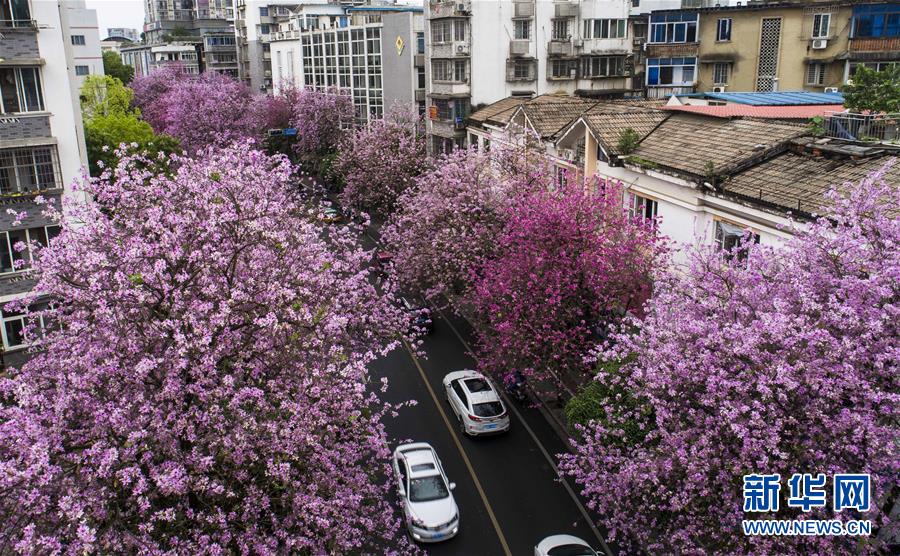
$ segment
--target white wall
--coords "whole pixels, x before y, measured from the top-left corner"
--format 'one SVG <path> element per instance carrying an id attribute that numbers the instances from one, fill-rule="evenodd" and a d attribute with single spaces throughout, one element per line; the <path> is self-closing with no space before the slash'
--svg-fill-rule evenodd
<path id="1" fill-rule="evenodd" d="M 75 66 L 87 66 L 91 75 L 104 75 L 100 42 L 100 35 L 96 10 L 83 8 L 83 2 L 61 2 L 66 7 L 68 24 L 68 36 L 79 35 L 85 37 L 85 45 L 72 45 L 71 38 L 67 39 L 71 47 L 73 62 Z M 80 90 L 86 76 L 75 76 L 75 89 Z"/>
<path id="2" fill-rule="evenodd" d="M 80 176 L 81 169 L 87 162 L 82 121 L 74 71 L 74 60 L 70 39 L 66 31 L 66 19 L 70 10 L 59 8 L 56 2 L 32 1 L 32 18 L 37 21 L 39 28 L 37 35 L 39 53 L 46 63 L 41 69 L 41 74 L 45 109 L 51 114 L 50 119 L 52 135 L 57 138 L 60 164 L 64 184 L 67 190 L 74 179 Z M 96 45 L 99 51 L 99 39 Z"/>

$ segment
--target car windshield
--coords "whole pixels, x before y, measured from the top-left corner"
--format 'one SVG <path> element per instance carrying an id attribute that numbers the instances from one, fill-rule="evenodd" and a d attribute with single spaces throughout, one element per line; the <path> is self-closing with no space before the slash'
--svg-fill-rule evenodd
<path id="1" fill-rule="evenodd" d="M 449 493 L 445 483 L 440 475 L 429 476 L 411 479 L 410 484 L 409 500 L 413 502 L 424 502 L 442 499 L 448 497 Z"/>
<path id="2" fill-rule="evenodd" d="M 556 546 L 548 551 L 548 556 L 596 556 L 596 553 L 590 548 L 584 545 L 570 544 Z"/>
<path id="3" fill-rule="evenodd" d="M 475 416 L 482 417 L 493 417 L 503 413 L 503 408 L 501 402 L 488 402 L 484 403 L 479 403 L 473 404 L 473 409 Z"/>
<path id="4" fill-rule="evenodd" d="M 467 387 L 470 392 L 474 393 L 491 391 L 491 388 L 487 381 L 481 378 L 475 378 L 471 379 L 467 379 L 465 382 Z"/>

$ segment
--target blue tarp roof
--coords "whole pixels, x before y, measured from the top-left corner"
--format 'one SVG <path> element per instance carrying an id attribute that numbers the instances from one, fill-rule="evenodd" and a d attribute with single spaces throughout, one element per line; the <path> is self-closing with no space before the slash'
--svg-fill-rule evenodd
<path id="1" fill-rule="evenodd" d="M 803 91 L 781 91 L 777 92 L 751 92 L 699 93 L 687 96 L 702 97 L 740 104 L 759 106 L 787 106 L 804 105 L 843 104 L 844 99 L 842 93 L 823 93 Z"/>

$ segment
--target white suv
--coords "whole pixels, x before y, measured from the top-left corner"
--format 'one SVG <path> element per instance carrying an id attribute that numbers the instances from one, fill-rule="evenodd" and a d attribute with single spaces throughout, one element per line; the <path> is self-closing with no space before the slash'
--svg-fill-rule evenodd
<path id="1" fill-rule="evenodd" d="M 497 433 L 508 431 L 510 426 L 510 419 L 505 406 L 492 382 L 482 374 L 472 370 L 463 370 L 447 374 L 443 380 L 443 384 L 448 402 L 456 415 L 463 433 L 469 435 L 477 435 Z"/>
<path id="2" fill-rule="evenodd" d="M 408 530 L 414 540 L 420 542 L 436 542 L 446 540 L 456 535 L 459 527 L 459 511 L 451 491 L 455 488 L 455 483 L 449 482 L 434 449 L 427 443 L 419 442 L 398 446 L 393 454 L 393 468 L 398 481 L 398 492 L 403 504 L 403 509 Z"/>

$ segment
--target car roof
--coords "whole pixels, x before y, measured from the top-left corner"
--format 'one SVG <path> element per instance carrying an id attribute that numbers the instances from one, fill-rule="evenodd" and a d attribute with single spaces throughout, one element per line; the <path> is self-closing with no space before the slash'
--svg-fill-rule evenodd
<path id="1" fill-rule="evenodd" d="M 465 377 L 462 377 L 461 382 L 467 392 L 467 396 L 472 403 L 483 403 L 496 401 L 500 400 L 499 395 L 494 391 L 492 383 L 484 377 L 478 376 L 469 376 Z M 477 379 L 484 380 L 490 388 L 489 390 L 472 391 L 469 386 L 468 381 L 473 379 Z"/>
<path id="2" fill-rule="evenodd" d="M 587 542 L 575 536 L 566 534 L 555 535 L 549 536 L 540 541 L 537 546 L 542 552 L 547 552 L 554 547 L 571 544 L 583 546 L 590 548 Z"/>
<path id="3" fill-rule="evenodd" d="M 401 452 L 407 464 L 409 473 L 411 478 L 422 477 L 439 474 L 436 459 L 436 455 L 431 448 L 420 447 Z M 412 470 L 419 465 L 424 468 L 417 470 Z M 430 464 L 430 468 L 426 467 Z"/>

